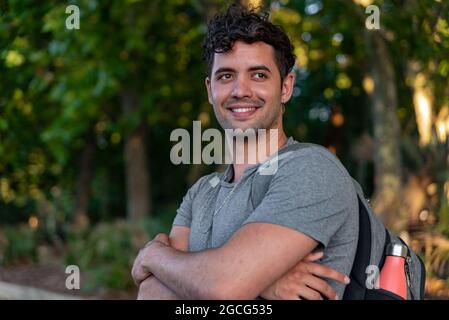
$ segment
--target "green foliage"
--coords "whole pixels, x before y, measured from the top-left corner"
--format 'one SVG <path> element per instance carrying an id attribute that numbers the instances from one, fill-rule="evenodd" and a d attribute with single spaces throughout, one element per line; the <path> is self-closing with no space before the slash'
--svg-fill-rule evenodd
<path id="1" fill-rule="evenodd" d="M 113 288 L 129 288 L 134 286 L 130 273 L 133 262 L 139 250 L 151 239 L 158 233 L 163 232 L 169 232 L 169 229 L 157 219 L 146 219 L 138 223 L 130 223 L 122 220 L 118 220 L 109 224 L 101 223 L 91 229 L 82 231 L 72 231 L 69 235 L 65 259 L 67 264 L 79 265 L 81 271 L 86 273 L 86 280 L 83 281 L 83 290 L 92 291 L 102 287 Z"/>
<path id="2" fill-rule="evenodd" d="M 116 195 L 123 193 L 123 141 L 128 133 L 142 123 L 147 125 L 151 141 L 148 145 L 151 161 L 151 170 L 157 173 L 168 171 L 174 172 L 174 181 L 181 181 L 177 189 L 165 183 L 163 189 L 154 187 L 155 199 L 164 198 L 168 204 L 181 199 L 185 186 L 186 167 L 173 169 L 167 162 L 166 153 L 154 152 L 158 145 L 167 145 L 171 129 L 196 119 L 200 112 L 211 113 L 212 109 L 206 104 L 201 63 L 201 43 L 204 30 L 203 9 L 188 1 L 131 1 L 121 2 L 80 0 L 76 2 L 81 11 L 81 29 L 68 31 L 65 27 L 66 3 L 51 1 L 37 6 L 31 2 L 8 2 L 2 10 L 0 27 L 0 215 L 29 208 L 42 201 L 55 199 L 52 190 L 58 189 L 63 194 L 71 193 L 73 198 L 78 170 L 79 158 L 88 137 L 92 135 L 98 149 L 94 180 L 107 180 L 110 187 L 104 192 L 93 194 L 91 208 L 100 203 L 104 212 L 112 212 L 111 217 L 123 215 L 125 198 Z M 123 112 L 121 97 L 127 89 L 136 92 L 138 108 L 131 112 Z M 71 207 L 64 206 L 64 217 L 70 217 L 74 202 Z M 23 221 L 23 215 L 16 215 L 16 222 Z M 189 108 L 179 108 L 188 104 Z"/>
<path id="3" fill-rule="evenodd" d="M 18 226 L 8 226 L 0 228 L 0 266 L 7 265 L 11 265 L 29 262 L 37 262 L 37 250 L 38 238 L 36 232 L 27 225 L 22 225 Z"/>

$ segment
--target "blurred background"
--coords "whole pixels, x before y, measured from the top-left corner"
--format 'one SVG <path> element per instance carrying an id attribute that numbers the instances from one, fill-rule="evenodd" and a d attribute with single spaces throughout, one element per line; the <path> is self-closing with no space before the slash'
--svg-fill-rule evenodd
<path id="1" fill-rule="evenodd" d="M 200 120 L 203 128 L 218 127 L 204 87 L 206 69 L 201 59 L 201 46 L 209 18 L 229 5 L 230 1 L 204 0 L 101 1 L 97 0 L 53 1 L 1 0 L 0 5 L 0 298 L 9 294 L 20 298 L 25 287 L 39 288 L 39 297 L 61 294 L 87 298 L 135 299 L 136 293 L 130 274 L 132 263 L 139 249 L 158 232 L 168 232 L 179 204 L 188 187 L 201 176 L 218 168 L 206 165 L 173 165 L 170 160 L 170 132 L 178 127 L 192 131 L 192 121 Z M 283 118 L 287 134 L 300 141 L 324 145 L 339 157 L 351 174 L 362 186 L 376 213 L 424 259 L 428 271 L 427 298 L 449 299 L 449 145 L 449 3 L 445 0 L 297 0 L 264 1 L 242 1 L 270 12 L 273 22 L 284 27 L 296 48 L 296 86 Z M 67 290 L 65 268 L 72 264 L 79 266 L 81 273 L 81 290 Z M 80 13 L 80 29 L 66 29 L 66 7 L 71 4 L 78 5 Z M 380 30 L 370 30 L 364 25 L 372 14 L 364 11 L 372 3 L 379 8 Z"/>

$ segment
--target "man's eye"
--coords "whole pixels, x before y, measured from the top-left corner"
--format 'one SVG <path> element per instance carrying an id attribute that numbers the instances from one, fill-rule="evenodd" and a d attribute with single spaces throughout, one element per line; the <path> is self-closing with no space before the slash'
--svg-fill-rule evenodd
<path id="1" fill-rule="evenodd" d="M 228 73 L 229 74 L 223 74 L 218 77 L 218 80 L 224 79 L 222 80 L 227 80 L 231 79 L 232 75 Z"/>
<path id="2" fill-rule="evenodd" d="M 261 72 L 257 73 L 256 72 L 255 77 L 259 79 L 264 79 L 268 77 L 263 73 L 259 73 Z"/>

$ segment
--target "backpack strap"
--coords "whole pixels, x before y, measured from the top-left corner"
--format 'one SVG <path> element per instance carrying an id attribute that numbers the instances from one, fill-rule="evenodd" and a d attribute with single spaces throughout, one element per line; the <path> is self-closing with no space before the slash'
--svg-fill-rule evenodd
<path id="1" fill-rule="evenodd" d="M 365 300 L 367 293 L 366 278 L 367 280 L 366 268 L 370 265 L 378 266 L 380 271 L 385 259 L 385 248 L 391 241 L 389 233 L 385 227 L 375 216 L 372 212 L 370 207 L 364 196 L 363 191 L 357 181 L 353 179 L 354 187 L 357 195 L 359 210 L 359 224 L 358 241 L 356 253 L 352 269 L 350 275 L 351 280 L 350 284 L 346 287 L 343 299 L 354 300 Z M 373 236 L 381 233 L 382 231 L 384 236 Z M 383 248 L 379 251 L 377 248 Z"/>
<path id="2" fill-rule="evenodd" d="M 356 253 L 353 265 L 350 275 L 351 282 L 346 287 L 343 298 L 345 300 L 364 300 L 367 288 L 366 287 L 366 267 L 370 264 L 371 254 L 371 224 L 369 216 L 365 206 L 360 198 L 360 194 L 357 195 L 359 208 L 359 233 Z"/>
<path id="3" fill-rule="evenodd" d="M 379 263 L 379 270 L 382 270 L 383 266 L 385 262 L 386 256 L 386 252 L 388 245 L 392 242 L 390 234 L 387 229 L 386 227 L 385 230 L 385 235 L 386 233 L 385 242 L 383 253 L 381 259 Z"/>

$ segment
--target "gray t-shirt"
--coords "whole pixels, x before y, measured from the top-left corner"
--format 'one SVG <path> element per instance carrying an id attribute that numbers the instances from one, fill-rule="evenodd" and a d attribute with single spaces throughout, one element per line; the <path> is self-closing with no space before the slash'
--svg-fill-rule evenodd
<path id="1" fill-rule="evenodd" d="M 327 265 L 349 276 L 354 260 L 358 238 L 358 206 L 357 195 L 350 176 L 337 158 L 325 148 L 317 145 L 301 143 L 302 148 L 284 153 L 283 157 L 279 156 L 277 172 L 268 180 L 260 175 L 260 164 L 249 167 L 244 172 L 240 181 L 236 183 L 231 182 L 233 175 L 233 168 L 231 164 L 224 173 L 214 173 L 202 177 L 188 190 L 172 224 L 190 227 L 189 248 L 191 252 L 222 246 L 243 225 L 256 222 L 272 223 L 294 229 L 316 240 L 325 251 L 320 263 Z M 345 285 L 329 280 L 340 298 L 343 296 Z M 299 143 L 291 138 L 283 148 Z M 266 188 L 259 188 L 262 183 L 267 183 Z M 252 203 L 259 198 L 258 203 Z"/>

